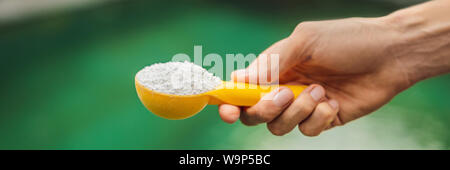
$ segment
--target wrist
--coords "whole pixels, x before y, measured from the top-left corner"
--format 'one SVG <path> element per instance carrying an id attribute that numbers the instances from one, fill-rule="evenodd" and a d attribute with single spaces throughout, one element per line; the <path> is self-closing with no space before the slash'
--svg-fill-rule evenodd
<path id="1" fill-rule="evenodd" d="M 418 67 L 418 59 L 423 58 L 423 54 L 415 53 L 413 48 L 417 47 L 420 43 L 421 35 L 420 27 L 422 27 L 426 21 L 423 17 L 419 15 L 419 9 L 403 9 L 380 18 L 380 21 L 387 27 L 389 31 L 393 32 L 387 50 L 387 67 L 389 67 L 393 76 L 395 76 L 398 81 L 399 91 L 406 89 L 423 79 L 423 72 L 419 72 Z"/>
<path id="2" fill-rule="evenodd" d="M 450 71 L 450 44 L 450 14 L 445 7 L 450 7 L 450 1 L 433 1 L 424 4 L 397 11 L 384 17 L 380 18 L 381 22 L 392 30 L 395 34 L 392 39 L 388 54 L 393 67 L 403 75 L 405 89 L 422 80 L 441 74 L 445 73 Z"/>

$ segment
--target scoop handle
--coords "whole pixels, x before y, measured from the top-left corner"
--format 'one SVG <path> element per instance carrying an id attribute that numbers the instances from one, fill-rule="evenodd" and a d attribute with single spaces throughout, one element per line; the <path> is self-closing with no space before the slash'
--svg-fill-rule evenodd
<path id="1" fill-rule="evenodd" d="M 287 87 L 292 90 L 296 98 L 307 86 L 303 85 L 259 85 L 244 83 L 225 81 L 224 80 L 223 84 L 214 90 L 207 93 L 210 97 L 208 104 L 212 105 L 223 104 L 230 104 L 238 106 L 250 106 L 254 105 L 266 94 L 279 87 Z"/>

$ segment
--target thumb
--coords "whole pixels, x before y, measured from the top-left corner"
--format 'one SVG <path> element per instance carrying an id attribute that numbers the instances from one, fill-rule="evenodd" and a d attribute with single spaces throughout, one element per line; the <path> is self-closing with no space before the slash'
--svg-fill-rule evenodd
<path id="1" fill-rule="evenodd" d="M 274 44 L 261 53 L 246 69 L 236 70 L 231 75 L 231 79 L 236 82 L 244 82 L 254 84 L 268 84 L 277 83 L 281 75 L 291 68 L 295 63 L 295 61 L 293 61 L 295 48 L 289 42 L 289 38 L 284 39 L 279 41 Z"/>

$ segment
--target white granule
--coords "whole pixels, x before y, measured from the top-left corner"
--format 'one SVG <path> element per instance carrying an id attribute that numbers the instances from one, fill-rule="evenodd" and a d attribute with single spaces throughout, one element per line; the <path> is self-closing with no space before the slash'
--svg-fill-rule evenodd
<path id="1" fill-rule="evenodd" d="M 203 68 L 190 62 L 184 61 L 186 62 L 175 62 L 159 63 L 148 66 L 139 71 L 136 76 L 138 82 L 151 90 L 167 94 L 182 95 L 192 95 L 204 93 L 210 91 L 214 89 L 222 83 L 221 79 L 213 75 Z"/>

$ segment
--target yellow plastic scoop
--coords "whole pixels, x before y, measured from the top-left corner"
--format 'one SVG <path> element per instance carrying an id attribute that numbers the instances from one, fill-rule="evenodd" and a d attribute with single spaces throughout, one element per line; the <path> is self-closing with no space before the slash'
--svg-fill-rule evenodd
<path id="1" fill-rule="evenodd" d="M 166 94 L 153 91 L 140 84 L 136 79 L 135 82 L 137 93 L 141 101 L 149 111 L 161 117 L 168 119 L 184 119 L 192 116 L 201 111 L 207 104 L 214 105 L 225 103 L 240 106 L 251 106 L 257 103 L 263 95 L 273 90 L 278 86 L 252 85 L 245 83 L 240 83 L 223 81 L 223 83 L 214 90 L 204 93 L 196 95 L 178 95 Z M 290 85 L 280 85 L 291 89 L 294 93 L 296 98 L 307 86 Z"/>

